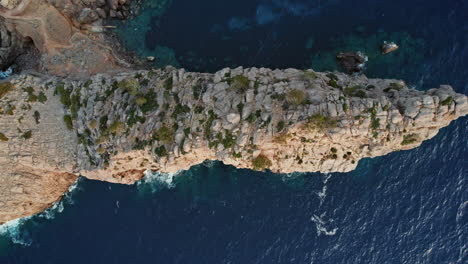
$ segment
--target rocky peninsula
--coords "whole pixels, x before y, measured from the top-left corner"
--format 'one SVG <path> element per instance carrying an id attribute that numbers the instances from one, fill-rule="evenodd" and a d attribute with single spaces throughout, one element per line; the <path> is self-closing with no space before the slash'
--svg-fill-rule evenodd
<path id="1" fill-rule="evenodd" d="M 127 184 L 131 184 L 142 178 L 146 170 L 172 173 L 189 168 L 206 160 L 218 160 L 237 167 L 271 171 L 279 173 L 302 172 L 347 172 L 355 169 L 360 159 L 385 155 L 393 151 L 410 149 L 433 137 L 453 120 L 468 114 L 468 100 L 465 95 L 457 93 L 448 85 L 423 91 L 412 89 L 404 81 L 388 79 L 369 79 L 363 75 L 351 75 L 335 72 L 316 72 L 312 70 L 251 68 L 223 69 L 213 74 L 190 72 L 173 68 L 136 70 L 115 53 L 105 34 L 95 29 L 103 23 L 102 18 L 114 11 L 124 15 L 125 6 L 108 6 L 109 1 L 92 8 L 73 4 L 65 5 L 55 2 L 25 0 L 21 3 L 8 1 L 0 15 L 4 20 L 3 29 L 20 42 L 20 46 L 1 44 L 11 48 L 1 57 L 13 60 L 19 56 L 5 56 L 25 46 L 31 38 L 41 57 L 37 70 L 14 75 L 0 83 L 0 223 L 41 212 L 59 199 L 80 175 L 92 179 Z M 96 19 L 82 20 L 84 9 L 99 15 Z M 31 20 L 36 21 L 40 30 L 30 31 Z"/>

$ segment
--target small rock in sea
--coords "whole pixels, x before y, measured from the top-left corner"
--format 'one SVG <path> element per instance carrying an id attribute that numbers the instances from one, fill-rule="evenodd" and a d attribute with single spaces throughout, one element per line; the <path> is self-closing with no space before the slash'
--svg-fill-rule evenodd
<path id="1" fill-rule="evenodd" d="M 362 52 L 342 52 L 337 55 L 337 59 L 340 63 L 343 68 L 349 73 L 361 72 L 363 69 L 368 59 L 367 55 L 366 57 Z"/>
<path id="2" fill-rule="evenodd" d="M 382 52 L 382 54 L 387 54 L 392 52 L 398 49 L 399 47 L 396 43 L 392 42 L 390 42 L 384 41 L 384 42 L 381 48 Z"/>
<path id="3" fill-rule="evenodd" d="M 155 61 L 155 57 L 153 56 L 149 56 L 146 58 L 148 62 L 154 62 Z"/>

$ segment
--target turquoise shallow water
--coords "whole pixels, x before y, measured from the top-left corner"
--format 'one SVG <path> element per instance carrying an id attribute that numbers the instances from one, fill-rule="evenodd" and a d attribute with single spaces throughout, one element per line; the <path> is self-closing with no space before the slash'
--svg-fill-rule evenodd
<path id="1" fill-rule="evenodd" d="M 208 162 L 176 175 L 170 182 L 167 175 L 154 175 L 130 187 L 81 179 L 73 190 L 55 209 L 0 229 L 0 263 L 380 263 L 468 263 L 468 198 L 467 187 L 468 163 L 468 117 L 463 117 L 445 128 L 433 139 L 414 150 L 397 152 L 380 158 L 362 160 L 355 172 L 326 174 L 314 173 L 286 175 L 240 170 L 214 162 Z M 178 65 L 192 70 L 213 71 L 226 66 L 313 67 L 318 70 L 337 69 L 332 58 L 337 50 L 365 50 L 370 58 L 366 71 L 368 76 L 403 78 L 421 90 L 443 83 L 450 83 L 460 93 L 468 94 L 468 21 L 466 17 L 468 5 L 465 1 L 394 1 L 364 0 L 360 1 L 244 0 L 234 2 L 173 0 L 162 8 L 153 1 L 134 22 L 126 23 L 121 31 L 129 46 L 145 55 L 157 55 L 160 63 Z M 383 39 L 396 41 L 402 48 L 390 56 L 378 56 L 378 45 Z M 129 35 L 127 30 L 141 33 Z"/>

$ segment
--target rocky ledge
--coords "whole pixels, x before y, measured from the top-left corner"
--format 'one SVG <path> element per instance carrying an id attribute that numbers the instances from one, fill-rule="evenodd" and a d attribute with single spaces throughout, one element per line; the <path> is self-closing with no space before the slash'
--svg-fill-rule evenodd
<path id="1" fill-rule="evenodd" d="M 112 75 L 98 74 L 81 81 L 49 76 L 20 75 L 0 84 L 0 204 L 0 223 L 39 212 L 58 200 L 79 175 L 89 178 L 112 182 L 130 184 L 142 178 L 146 170 L 174 173 L 207 160 L 218 160 L 237 167 L 271 171 L 279 173 L 320 171 L 325 172 L 346 172 L 355 169 L 360 159 L 384 155 L 390 152 L 414 148 L 436 135 L 440 128 L 447 126 L 451 121 L 468 113 L 467 96 L 455 93 L 449 85 L 422 91 L 409 88 L 402 80 L 368 79 L 364 75 L 352 76 L 340 73 L 325 73 L 295 69 L 277 70 L 250 68 L 224 69 L 214 74 L 187 72 L 183 69 L 167 68 L 153 71 L 126 71 Z"/>

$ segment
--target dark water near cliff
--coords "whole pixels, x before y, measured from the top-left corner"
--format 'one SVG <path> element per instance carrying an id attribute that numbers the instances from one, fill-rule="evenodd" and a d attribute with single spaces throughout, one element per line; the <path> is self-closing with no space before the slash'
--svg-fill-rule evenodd
<path id="1" fill-rule="evenodd" d="M 393 153 L 384 157 L 361 161 L 357 170 L 346 174 L 317 174 L 280 175 L 239 170 L 216 162 L 197 166 L 176 176 L 171 184 L 164 184 L 165 176 L 155 176 L 134 186 L 123 186 L 80 179 L 76 187 L 60 205 L 46 213 L 0 229 L 0 263 L 438 263 L 468 263 L 468 117 L 456 121 L 418 149 Z M 366 72 L 369 76 L 403 78 L 423 90 L 442 83 L 451 83 L 459 93 L 468 94 L 468 5 L 466 1 L 419 0 L 371 1 L 240 0 L 231 2 L 210 0 L 174 0 L 164 8 L 154 5 L 123 30 L 129 45 L 145 55 L 157 55 L 160 65 L 173 64 L 193 70 L 212 71 L 226 66 L 313 67 L 318 70 L 337 69 L 332 57 L 337 50 L 365 50 L 371 58 Z M 402 46 L 399 51 L 384 57 L 378 55 L 378 46 L 382 40 L 393 40 Z M 152 28 L 147 34 L 131 34 L 127 32 L 142 32 Z"/>

